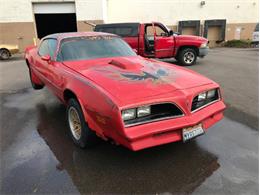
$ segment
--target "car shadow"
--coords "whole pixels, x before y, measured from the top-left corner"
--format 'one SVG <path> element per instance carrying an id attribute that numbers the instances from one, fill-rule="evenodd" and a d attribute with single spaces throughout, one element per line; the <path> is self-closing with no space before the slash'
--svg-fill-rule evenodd
<path id="1" fill-rule="evenodd" d="M 66 170 L 70 176 L 80 193 L 117 193 L 162 193 L 166 192 L 177 193 L 190 193 L 197 187 L 219 167 L 218 158 L 212 154 L 199 147 L 195 139 L 185 144 L 181 143 L 173 143 L 143 150 L 136 152 L 131 151 L 121 146 L 112 145 L 111 143 L 100 140 L 92 148 L 82 149 L 75 146 L 70 138 L 66 124 L 65 118 L 65 106 L 58 104 L 54 106 L 49 106 L 45 104 L 37 104 L 37 111 L 38 121 L 37 130 L 39 134 L 44 140 L 60 163 L 56 165 L 57 170 Z"/>

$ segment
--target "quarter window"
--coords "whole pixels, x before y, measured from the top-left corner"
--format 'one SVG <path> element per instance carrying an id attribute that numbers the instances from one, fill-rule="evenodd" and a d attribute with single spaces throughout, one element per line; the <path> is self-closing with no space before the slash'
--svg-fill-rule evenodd
<path id="1" fill-rule="evenodd" d="M 57 40 L 55 39 L 49 39 L 48 42 L 49 50 L 49 54 L 52 60 L 54 60 L 54 56 L 57 46 Z"/>
<path id="2" fill-rule="evenodd" d="M 55 39 L 44 39 L 39 48 L 39 55 L 42 56 L 46 55 L 50 55 L 51 59 L 54 60 L 54 55 L 56 50 L 57 44 L 57 40 Z"/>
<path id="3" fill-rule="evenodd" d="M 44 40 L 41 44 L 39 48 L 39 55 L 42 56 L 49 54 L 48 41 L 46 40 Z"/>

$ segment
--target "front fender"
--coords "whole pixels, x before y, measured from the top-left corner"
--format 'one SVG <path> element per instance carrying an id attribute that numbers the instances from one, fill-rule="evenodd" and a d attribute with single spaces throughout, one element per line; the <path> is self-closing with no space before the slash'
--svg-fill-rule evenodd
<path id="1" fill-rule="evenodd" d="M 110 137 L 115 137 L 112 135 L 120 134 L 124 134 L 123 127 L 123 121 L 122 123 L 120 112 L 116 102 L 110 94 L 109 94 L 99 86 L 86 78 L 79 75 L 70 75 L 65 85 L 64 91 L 68 89 L 73 92 L 76 96 L 80 104 L 86 121 L 89 127 L 93 130 L 100 136 L 103 138 Z M 63 97 L 63 101 L 66 102 L 64 98 Z"/>

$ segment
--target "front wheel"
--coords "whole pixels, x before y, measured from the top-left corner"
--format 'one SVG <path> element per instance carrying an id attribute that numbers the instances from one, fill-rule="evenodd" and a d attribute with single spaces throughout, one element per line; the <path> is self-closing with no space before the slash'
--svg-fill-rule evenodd
<path id="1" fill-rule="evenodd" d="M 95 142 L 96 136 L 92 130 L 90 129 L 85 121 L 85 119 L 81 108 L 80 105 L 76 99 L 72 98 L 68 101 L 67 111 L 66 109 L 67 120 L 70 131 L 70 135 L 76 145 L 82 148 L 84 148 L 88 146 L 90 146 Z"/>
<path id="2" fill-rule="evenodd" d="M 191 48 L 186 48 L 184 49 L 183 49 L 179 52 L 177 60 L 183 65 L 189 66 L 195 64 L 197 59 L 197 54 L 195 50 Z"/>

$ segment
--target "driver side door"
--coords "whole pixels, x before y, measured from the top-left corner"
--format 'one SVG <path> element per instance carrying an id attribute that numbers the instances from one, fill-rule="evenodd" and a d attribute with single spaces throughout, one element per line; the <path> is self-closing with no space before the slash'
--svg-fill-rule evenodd
<path id="1" fill-rule="evenodd" d="M 60 64 L 56 62 L 54 57 L 55 57 L 57 45 L 57 40 L 53 38 L 47 38 L 42 41 L 40 46 L 38 50 L 38 55 L 36 61 L 38 70 L 41 75 L 44 82 L 55 94 L 59 94 L 59 89 L 57 86 L 57 84 L 59 80 L 59 75 L 57 75 L 57 70 L 59 65 Z"/>
<path id="2" fill-rule="evenodd" d="M 173 57 L 174 47 L 174 37 L 170 35 L 167 29 L 162 25 L 158 23 L 152 23 L 154 34 L 154 43 L 155 57 L 158 58 L 166 58 Z"/>
<path id="3" fill-rule="evenodd" d="M 35 61 L 35 68 L 36 70 L 39 74 L 41 78 L 47 86 L 48 84 L 49 86 L 49 79 L 48 68 L 50 61 L 45 60 L 44 58 L 49 56 L 49 52 L 48 39 L 43 39 L 38 49 L 37 55 Z"/>

